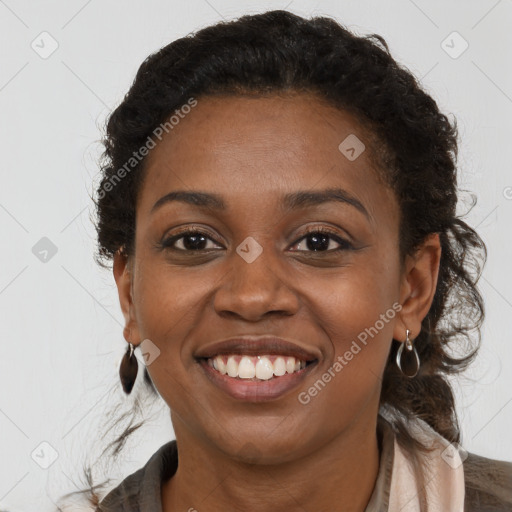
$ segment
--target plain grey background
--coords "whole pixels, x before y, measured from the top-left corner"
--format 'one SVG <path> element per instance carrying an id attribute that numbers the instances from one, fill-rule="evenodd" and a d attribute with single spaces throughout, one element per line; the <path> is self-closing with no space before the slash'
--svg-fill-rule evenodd
<path id="1" fill-rule="evenodd" d="M 85 0 L 34 2 L 19 0 L 0 0 L 0 46 L 1 178 L 0 199 L 1 246 L 0 285 L 1 338 L 0 379 L 0 511 L 52 510 L 58 496 L 84 486 L 78 477 L 83 459 L 92 460 L 113 436 L 100 440 L 104 422 L 134 405 L 121 394 L 117 371 L 126 345 L 122 334 L 123 322 L 113 276 L 94 264 L 95 233 L 91 222 L 92 204 L 89 198 L 97 181 L 101 131 L 105 117 L 122 99 L 145 57 L 178 37 L 222 19 L 279 8 L 303 15 L 330 15 L 360 35 L 375 32 L 386 38 L 394 57 L 416 75 L 444 112 L 457 117 L 461 139 L 459 163 L 461 187 L 478 194 L 478 202 L 467 218 L 487 243 L 490 255 L 480 286 L 488 308 L 480 356 L 469 372 L 455 383 L 465 449 L 488 457 L 512 460 L 512 443 L 509 434 L 512 423 L 512 290 L 510 224 L 512 217 L 511 127 L 512 111 L 512 72 L 510 64 L 512 0 L 453 1 L 399 0 L 385 1 L 279 1 L 189 0 L 185 1 Z M 143 418 L 154 412 L 149 424 L 129 442 L 119 465 L 107 470 L 107 476 L 119 479 L 138 469 L 157 448 L 174 436 L 164 402 L 153 406 L 142 396 Z"/>

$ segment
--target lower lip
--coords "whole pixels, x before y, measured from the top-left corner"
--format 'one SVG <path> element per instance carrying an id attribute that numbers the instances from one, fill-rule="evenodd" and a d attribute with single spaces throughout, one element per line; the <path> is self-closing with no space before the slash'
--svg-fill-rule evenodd
<path id="1" fill-rule="evenodd" d="M 201 367 L 210 381 L 219 388 L 235 399 L 252 402 L 262 402 L 276 399 L 296 388 L 317 365 L 317 360 L 300 370 L 291 374 L 287 374 L 267 380 L 255 381 L 244 379 L 229 377 L 228 375 L 222 374 L 209 365 L 205 359 L 199 361 Z"/>

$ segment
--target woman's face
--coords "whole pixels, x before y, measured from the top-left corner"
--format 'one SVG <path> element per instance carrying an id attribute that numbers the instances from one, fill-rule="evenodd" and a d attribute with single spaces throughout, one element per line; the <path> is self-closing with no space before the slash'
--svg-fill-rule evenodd
<path id="1" fill-rule="evenodd" d="M 312 96 L 301 94 L 285 97 L 205 97 L 149 152 L 145 179 L 137 203 L 135 257 L 125 269 L 118 256 L 115 271 L 131 342 L 137 344 L 146 339 L 152 362 L 147 368 L 160 395 L 169 405 L 177 438 L 188 436 L 235 458 L 250 445 L 265 461 L 286 461 L 311 453 L 343 432 L 373 424 L 378 408 L 381 381 L 392 338 L 405 339 L 399 312 L 405 288 L 401 274 L 398 248 L 399 209 L 394 193 L 381 182 L 370 163 L 366 135 L 353 117 L 329 107 Z M 221 351 L 213 345 L 225 339 L 252 335 L 284 338 L 303 350 L 311 364 L 297 372 L 257 380 L 226 376 L 197 356 L 228 351 L 239 357 L 246 351 L 263 370 L 274 370 L 278 354 L 277 373 L 293 350 L 273 345 L 249 349 L 244 344 Z M 200 193 L 220 199 L 225 207 L 185 200 L 185 194 Z M 319 194 L 328 189 L 339 199 L 315 200 L 307 194 Z M 169 193 L 181 191 L 182 197 L 155 204 Z M 248 376 L 253 369 L 246 361 L 242 363 Z M 172 242 L 164 243 L 176 234 L 182 234 Z M 187 236 L 182 230 L 201 232 Z M 303 198 L 292 203 L 289 198 Z"/>

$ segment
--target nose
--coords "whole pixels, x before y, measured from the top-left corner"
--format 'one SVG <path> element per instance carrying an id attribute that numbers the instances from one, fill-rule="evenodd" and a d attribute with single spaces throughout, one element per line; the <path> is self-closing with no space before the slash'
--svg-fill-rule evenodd
<path id="1" fill-rule="evenodd" d="M 228 263 L 230 270 L 224 277 L 214 297 L 214 307 L 217 313 L 222 316 L 235 316 L 244 320 L 254 322 L 271 315 L 291 316 L 297 312 L 299 305 L 299 297 L 289 285 L 293 278 L 285 275 L 285 271 L 279 263 L 278 256 L 273 254 L 271 249 L 265 249 L 252 263 L 247 261 L 234 251 Z"/>

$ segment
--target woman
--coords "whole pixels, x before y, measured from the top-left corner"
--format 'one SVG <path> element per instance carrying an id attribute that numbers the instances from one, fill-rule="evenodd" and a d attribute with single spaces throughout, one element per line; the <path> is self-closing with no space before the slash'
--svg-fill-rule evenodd
<path id="1" fill-rule="evenodd" d="M 155 388 L 169 407 L 176 439 L 162 446 L 147 463 L 103 497 L 96 511 L 216 511 L 220 510 L 353 511 L 503 511 L 512 509 L 512 463 L 467 454 L 462 448 L 452 391 L 446 376 L 463 370 L 474 357 L 479 344 L 458 359 L 453 352 L 470 341 L 469 332 L 481 326 L 484 308 L 476 285 L 485 257 L 485 246 L 475 231 L 456 215 L 457 130 L 408 71 L 394 61 L 384 40 L 378 35 L 358 37 L 327 17 L 307 20 L 284 11 L 273 11 L 211 26 L 171 43 L 146 59 L 125 99 L 109 118 L 102 180 L 97 193 L 99 263 L 111 262 L 125 321 L 126 354 L 120 370 L 123 387 L 130 394 L 136 378 L 138 348 L 145 361 L 145 383 Z M 94 491 L 91 504 L 101 499 Z"/>

